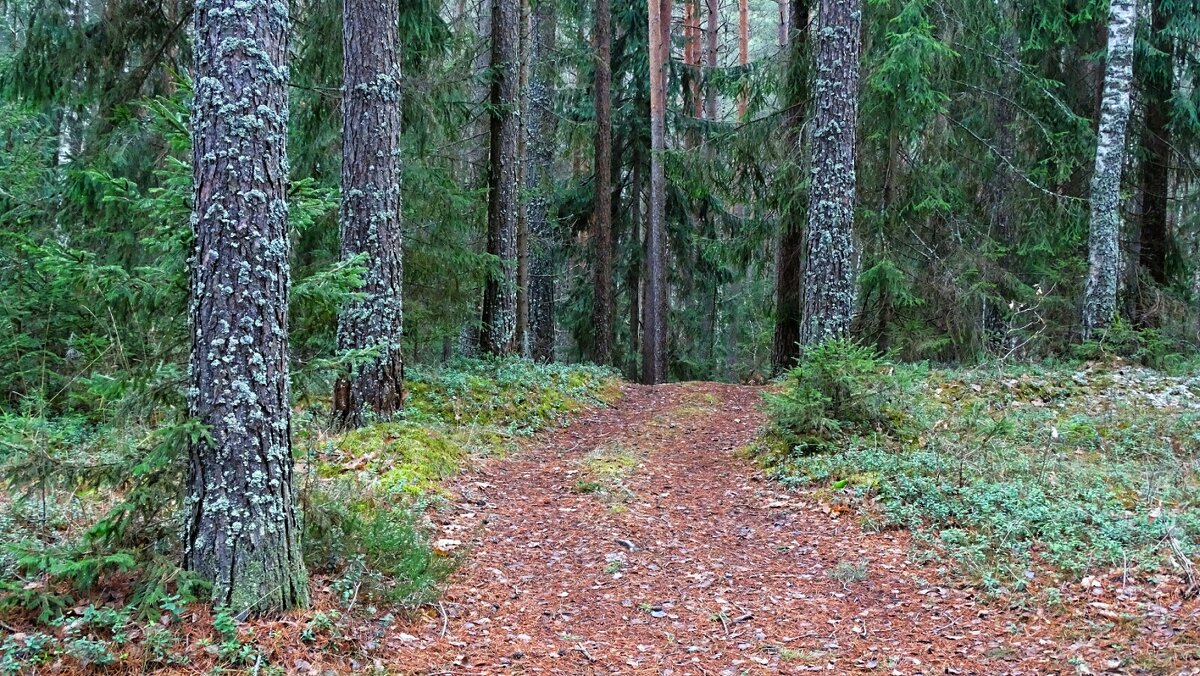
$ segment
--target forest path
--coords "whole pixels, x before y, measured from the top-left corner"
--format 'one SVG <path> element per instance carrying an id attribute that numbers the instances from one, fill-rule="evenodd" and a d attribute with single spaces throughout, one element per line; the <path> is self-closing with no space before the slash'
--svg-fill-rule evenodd
<path id="1" fill-rule="evenodd" d="M 706 383 L 686 383 L 653 387 L 629 386 L 617 406 L 587 412 L 568 427 L 536 438 L 516 455 L 491 461 L 454 481 L 455 508 L 435 516 L 450 537 L 465 540 L 469 555 L 444 596 L 442 607 L 398 628 L 400 638 L 387 641 L 388 664 L 407 673 L 566 673 L 725 674 L 816 671 L 927 674 L 1075 673 L 1055 640 L 1047 639 L 1053 620 L 978 602 L 970 591 L 940 586 L 937 569 L 909 562 L 906 532 L 863 533 L 852 516 L 828 513 L 811 494 L 789 494 L 736 452 L 752 440 L 764 420 L 756 409 L 762 388 Z M 1095 652 L 1085 639 L 1068 652 Z M 608 483 L 596 478 L 597 468 L 612 468 Z"/>

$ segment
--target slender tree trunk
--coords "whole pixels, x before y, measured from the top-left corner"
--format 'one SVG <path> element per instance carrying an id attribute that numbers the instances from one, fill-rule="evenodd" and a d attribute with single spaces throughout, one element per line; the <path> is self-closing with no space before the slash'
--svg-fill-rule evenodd
<path id="1" fill-rule="evenodd" d="M 631 352 L 635 357 L 633 372 L 636 373 L 636 356 L 640 352 L 641 312 L 641 255 L 634 255 L 627 271 L 626 287 L 629 295 L 629 326 L 631 345 Z M 640 154 L 635 144 L 631 172 L 631 227 L 629 239 L 631 250 L 636 251 L 645 249 L 641 230 L 642 217 L 642 205 L 644 188 L 643 173 Z"/>
<path id="2" fill-rule="evenodd" d="M 402 244 L 400 214 L 400 97 L 398 47 L 398 5 L 386 0 L 345 0 L 344 5 L 344 47 L 342 201 L 340 218 L 343 260 L 365 255 L 366 274 L 360 297 L 349 302 L 339 316 L 338 341 L 340 350 L 377 349 L 378 355 L 338 379 L 333 398 L 333 415 L 342 427 L 361 427 L 366 408 L 385 419 L 401 409 L 403 382 L 402 337 Z"/>
<path id="3" fill-rule="evenodd" d="M 530 0 L 521 0 L 519 36 L 520 67 L 519 72 L 519 98 L 518 169 L 517 186 L 526 186 L 529 167 L 528 140 L 530 52 L 530 23 L 531 19 Z M 528 201 L 519 197 L 517 249 L 517 303 L 515 340 L 520 354 L 526 357 L 529 353 L 529 286 L 530 264 L 528 211 Z"/>
<path id="4" fill-rule="evenodd" d="M 801 283 L 803 276 L 804 242 L 804 215 L 799 186 L 800 181 L 795 181 L 794 195 L 780 215 L 782 228 L 779 243 L 778 264 L 776 272 L 776 322 L 772 348 L 772 372 L 778 373 L 793 366 L 799 355 L 801 308 Z M 795 5 L 792 12 L 781 12 L 792 16 L 786 95 L 782 124 L 786 142 L 794 156 L 801 157 L 801 141 L 800 134 L 806 112 L 805 105 L 808 95 L 808 35 L 805 23 L 808 12 L 808 0 L 791 0 Z M 794 170 L 791 175 L 798 176 L 800 171 Z"/>
<path id="5" fill-rule="evenodd" d="M 738 115 L 739 121 L 744 121 L 747 113 L 748 89 L 749 39 L 749 23 L 748 8 L 749 0 L 739 0 L 739 63 L 743 80 L 738 101 Z"/>
<path id="6" fill-rule="evenodd" d="M 1004 74 L 1001 82 L 1001 96 L 995 101 L 994 120 L 996 131 L 997 174 L 989 184 L 986 192 L 990 237 L 1005 250 L 997 262 L 997 270 L 992 276 L 995 287 L 995 296 L 984 300 L 983 327 L 984 337 L 991 348 L 1001 347 L 1007 331 L 1001 301 L 1011 298 L 1012 292 L 1005 280 L 1012 273 L 1016 260 L 1015 252 L 1016 240 L 1012 198 L 1015 185 L 1013 170 L 1009 163 L 1014 159 L 1016 144 L 1016 111 L 1012 102 L 1017 95 L 1018 40 L 1014 29 L 1007 25 L 1001 40 Z"/>
<path id="7" fill-rule="evenodd" d="M 594 32 L 595 48 L 594 81 L 593 85 L 596 122 L 594 184 L 594 207 L 592 217 L 592 254 L 594 263 L 593 348 L 593 361 L 600 364 L 610 364 L 612 360 L 613 310 L 612 275 L 612 158 L 613 148 L 611 98 L 611 13 L 609 0 L 596 0 Z"/>
<path id="8" fill-rule="evenodd" d="M 706 77 L 711 79 L 718 66 L 718 30 L 720 17 L 719 0 L 705 0 L 707 10 L 705 36 L 705 63 L 707 71 Z M 716 87 L 706 83 L 705 92 L 705 118 L 711 121 L 715 121 L 718 115 Z"/>
<path id="9" fill-rule="evenodd" d="M 549 213 L 552 180 L 551 169 L 554 161 L 556 124 L 554 113 L 554 72 L 549 57 L 553 52 L 557 27 L 553 4 L 541 0 L 533 9 L 530 42 L 529 119 L 526 129 L 528 158 L 525 185 L 530 195 L 527 207 L 527 218 L 530 235 L 529 329 L 530 357 L 538 361 L 547 362 L 554 360 L 555 336 L 555 283 L 554 264 L 555 236 Z"/>
<path id="10" fill-rule="evenodd" d="M 779 34 L 777 39 L 780 47 L 783 48 L 787 46 L 790 23 L 790 2 L 793 0 L 777 0 L 779 20 L 778 25 Z"/>
<path id="11" fill-rule="evenodd" d="M 664 42 L 664 35 L 669 36 L 670 13 L 663 11 L 669 7 L 669 0 L 648 0 L 649 16 L 650 99 L 651 134 L 651 169 L 648 211 L 646 269 L 647 274 L 644 313 L 642 350 L 643 354 L 642 377 L 646 384 L 657 384 L 665 381 L 665 318 L 662 311 L 665 306 L 665 175 L 662 156 L 665 150 L 665 61 L 669 48 Z"/>
<path id="12" fill-rule="evenodd" d="M 482 314 L 481 351 L 492 355 L 508 355 L 516 352 L 516 288 L 518 204 L 517 182 L 519 122 L 518 117 L 518 27 L 520 8 L 519 0 L 492 0 L 492 65 L 489 179 L 488 194 L 488 253 L 497 257 L 500 270 L 489 276 L 486 284 Z"/>
<path id="13" fill-rule="evenodd" d="M 1082 316 L 1082 334 L 1085 340 L 1109 326 L 1117 313 L 1117 298 L 1120 263 L 1119 241 L 1121 220 L 1120 188 L 1130 104 L 1136 8 L 1135 0 L 1111 0 L 1108 39 L 1108 51 L 1094 171 L 1091 186 L 1091 218 L 1089 240 L 1089 272 L 1086 280 Z"/>
<path id="14" fill-rule="evenodd" d="M 1145 153 L 1142 165 L 1142 189 L 1143 211 L 1141 235 L 1141 264 L 1158 284 L 1167 284 L 1166 259 L 1168 247 L 1168 199 L 1170 168 L 1170 111 L 1174 82 L 1174 41 L 1166 32 L 1170 16 L 1162 0 L 1151 0 L 1150 7 L 1153 12 L 1150 41 L 1157 52 L 1141 57 L 1144 71 L 1145 121 L 1142 143 Z"/>
<path id="15" fill-rule="evenodd" d="M 820 0 L 816 34 L 816 69 L 814 99 L 816 107 L 811 146 L 811 178 L 800 342 L 806 345 L 848 336 L 856 305 L 858 254 L 854 228 L 856 185 L 855 159 L 859 62 L 862 5 L 861 0 Z"/>
<path id="16" fill-rule="evenodd" d="M 192 343 L 190 367 L 189 414 L 209 432 L 190 446 L 184 533 L 184 565 L 213 586 L 213 603 L 239 614 L 275 612 L 306 604 L 308 593 L 293 492 L 288 348 L 289 252 L 287 215 L 288 29 L 287 4 L 261 1 L 212 0 L 197 6 L 194 15 L 194 96 L 192 110 L 194 201 L 190 312 Z"/>

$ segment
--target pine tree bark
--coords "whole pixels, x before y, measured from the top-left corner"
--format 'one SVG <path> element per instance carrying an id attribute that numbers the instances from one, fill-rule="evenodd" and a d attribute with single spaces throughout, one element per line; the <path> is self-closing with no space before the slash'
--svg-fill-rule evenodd
<path id="1" fill-rule="evenodd" d="M 552 3 L 542 1 L 532 9 L 530 44 L 529 118 L 526 128 L 527 158 L 525 184 L 530 195 L 527 207 L 527 219 L 530 236 L 529 328 L 530 357 L 538 361 L 547 362 L 554 360 L 555 334 L 555 285 L 554 262 L 555 236 L 550 217 L 550 197 L 552 193 L 552 168 L 555 150 L 556 119 L 554 115 L 554 73 L 549 59 L 555 45 L 556 21 Z"/>
<path id="2" fill-rule="evenodd" d="M 854 228 L 856 185 L 855 156 L 862 7 L 861 0 L 820 0 L 816 37 L 814 93 L 815 111 L 811 145 L 811 178 L 800 343 L 806 345 L 848 336 L 856 305 L 858 254 Z"/>
<path id="3" fill-rule="evenodd" d="M 192 110 L 194 201 L 190 315 L 192 346 L 190 364 L 189 415 L 208 429 L 208 435 L 190 445 L 184 537 L 184 566 L 213 585 L 212 602 L 242 615 L 281 611 L 307 603 L 308 593 L 293 492 L 288 344 L 289 256 L 287 208 L 288 4 L 258 0 L 202 0 L 194 9 L 194 96 Z"/>
<path id="4" fill-rule="evenodd" d="M 777 374 L 793 366 L 799 356 L 801 312 L 801 284 L 803 275 L 804 241 L 803 209 L 797 192 L 780 215 L 782 230 L 779 241 L 778 265 L 776 272 L 776 320 L 772 349 L 772 372 Z M 804 21 L 808 13 L 808 0 L 791 0 L 795 5 L 790 12 L 781 10 L 781 14 L 792 17 L 788 32 L 789 59 L 785 103 L 786 107 L 782 119 L 783 132 L 789 149 L 798 156 L 801 151 L 800 133 L 806 112 L 805 107 L 808 96 L 808 33 Z"/>
<path id="5" fill-rule="evenodd" d="M 1167 283 L 1166 260 L 1168 248 L 1168 201 L 1171 147 L 1170 128 L 1170 112 L 1172 93 L 1174 86 L 1174 41 L 1167 33 L 1170 16 L 1162 0 L 1151 0 L 1150 9 L 1152 13 L 1150 42 L 1156 51 L 1141 58 L 1144 73 L 1143 80 L 1145 119 L 1142 142 L 1145 155 L 1142 164 L 1142 220 L 1140 262 L 1155 282 L 1161 285 Z"/>
<path id="6" fill-rule="evenodd" d="M 592 358 L 595 363 L 610 364 L 612 360 L 613 315 L 612 254 L 612 160 L 613 148 L 611 96 L 611 13 L 609 0 L 596 0 L 594 32 L 595 49 L 594 81 L 593 86 L 596 123 L 594 185 L 594 208 L 592 218 L 592 255 L 594 263 L 594 291 L 592 324 L 594 341 Z"/>
<path id="7" fill-rule="evenodd" d="M 1136 3 L 1132 0 L 1112 0 L 1110 6 L 1107 56 L 1094 171 L 1091 184 L 1091 214 L 1089 238 L 1089 270 L 1085 285 L 1082 318 L 1082 335 L 1085 340 L 1109 326 L 1117 314 L 1117 299 L 1120 264 L 1119 240 L 1121 221 L 1120 188 L 1128 120 L 1131 108 L 1130 93 L 1132 81 L 1133 47 L 1136 18 Z"/>
<path id="8" fill-rule="evenodd" d="M 489 276 L 485 286 L 480 342 L 482 352 L 492 355 L 510 355 L 516 351 L 516 290 L 518 198 L 517 190 L 519 121 L 518 31 L 520 8 L 520 0 L 492 0 L 492 80 L 490 92 L 490 147 L 488 197 L 488 223 L 487 252 L 497 258 L 499 269 Z"/>
<path id="9" fill-rule="evenodd" d="M 345 0 L 343 7 L 344 44 L 342 197 L 340 218 L 342 260 L 364 255 L 366 271 L 360 297 L 350 301 L 339 316 L 338 343 L 340 350 L 374 349 L 378 354 L 337 381 L 333 401 L 333 416 L 343 429 L 362 426 L 366 410 L 387 419 L 402 407 L 403 377 L 402 339 L 403 319 L 402 288 L 403 269 L 400 209 L 400 72 L 398 56 L 398 4 L 384 0 Z"/>
<path id="10" fill-rule="evenodd" d="M 666 330 L 664 312 L 666 305 L 665 282 L 665 176 L 662 156 L 665 150 L 665 64 L 669 48 L 664 42 L 664 35 L 669 35 L 669 0 L 648 0 L 649 22 L 649 36 L 651 147 L 646 256 L 646 271 L 642 350 L 642 380 L 647 384 L 658 384 L 664 382 L 666 377 L 665 344 Z"/>

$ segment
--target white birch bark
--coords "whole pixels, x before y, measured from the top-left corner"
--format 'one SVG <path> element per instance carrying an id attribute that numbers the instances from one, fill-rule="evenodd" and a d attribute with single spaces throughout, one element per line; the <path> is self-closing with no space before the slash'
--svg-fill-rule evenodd
<path id="1" fill-rule="evenodd" d="M 1089 239 L 1089 272 L 1086 280 L 1082 313 L 1082 333 L 1085 340 L 1108 326 L 1116 315 L 1120 263 L 1119 238 L 1121 221 L 1120 204 L 1121 173 L 1125 158 L 1126 135 L 1131 106 L 1130 92 L 1133 75 L 1133 48 L 1136 19 L 1136 2 L 1132 0 L 1112 0 L 1110 7 L 1107 61 L 1093 177 L 1091 184 L 1091 213 Z"/>

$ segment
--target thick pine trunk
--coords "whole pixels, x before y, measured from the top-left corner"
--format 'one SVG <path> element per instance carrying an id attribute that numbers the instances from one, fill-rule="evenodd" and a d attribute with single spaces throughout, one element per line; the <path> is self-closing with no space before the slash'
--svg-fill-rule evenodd
<path id="1" fill-rule="evenodd" d="M 803 275 L 804 243 L 803 210 L 798 189 L 780 215 L 782 232 L 779 241 L 778 264 L 776 272 L 776 321 L 772 349 L 772 372 L 778 373 L 793 366 L 799 355 L 801 300 L 801 283 Z M 785 102 L 787 107 L 782 118 L 783 131 L 788 148 L 798 157 L 801 152 L 800 131 L 804 122 L 808 80 L 808 34 L 805 22 L 808 11 L 808 0 L 792 0 L 795 5 L 790 13 L 781 9 L 781 15 L 791 17 L 788 70 Z"/>
<path id="2" fill-rule="evenodd" d="M 665 150 L 665 64 L 669 49 L 663 38 L 669 35 L 669 0 L 648 0 L 649 26 L 651 147 L 650 193 L 648 203 L 646 259 L 646 298 L 643 306 L 642 379 L 646 384 L 658 384 L 665 381 L 666 370 L 665 353 L 666 332 L 664 312 L 666 305 L 665 277 L 665 175 L 662 156 Z"/>
<path id="3" fill-rule="evenodd" d="M 806 345 L 848 336 L 856 305 L 858 255 L 854 227 L 856 184 L 855 160 L 859 61 L 862 9 L 861 0 L 821 0 L 817 24 L 814 91 L 815 112 L 811 145 L 811 174 L 800 342 Z"/>
<path id="4" fill-rule="evenodd" d="M 366 271 L 360 297 L 350 301 L 339 316 L 338 349 L 374 349 L 379 353 L 367 363 L 354 367 L 349 375 L 339 378 L 333 398 L 333 415 L 342 427 L 361 427 L 366 410 L 386 419 L 401 409 L 403 381 L 402 337 L 402 250 L 400 212 L 400 78 L 398 55 L 398 5 L 386 0 L 346 0 L 344 4 L 344 49 L 342 197 L 340 218 L 343 261 L 363 255 Z"/>
<path id="5" fill-rule="evenodd" d="M 293 490 L 288 345 L 289 256 L 287 193 L 287 132 L 288 110 L 287 44 L 289 21 L 286 2 L 208 0 L 197 4 L 194 14 L 194 96 L 192 109 L 194 200 L 190 314 L 192 337 L 190 371 L 189 414 L 208 429 L 208 436 L 189 446 L 184 565 L 213 586 L 213 603 L 239 614 L 275 612 L 305 604 L 308 596 Z"/>
<path id="6" fill-rule="evenodd" d="M 556 121 L 554 114 L 554 77 L 549 57 L 554 51 L 556 25 L 553 4 L 539 1 L 532 11 L 529 58 L 529 117 L 526 127 L 527 158 L 525 184 L 530 196 L 526 209 L 530 241 L 529 318 L 529 346 L 531 358 L 545 363 L 554 360 L 555 334 L 554 303 L 555 287 L 554 262 L 555 236 L 551 221 L 549 208 L 552 185 L 551 169 L 554 161 Z"/>
<path id="7" fill-rule="evenodd" d="M 592 359 L 598 364 L 610 364 L 612 360 L 613 308 L 612 257 L 612 161 L 613 148 L 611 97 L 611 16 L 609 0 L 596 0 L 595 13 L 594 36 L 595 42 L 594 87 L 596 126 L 595 142 L 594 205 L 592 220 L 592 253 L 594 265 L 594 299 L 592 320 L 594 341 Z"/>
<path id="8" fill-rule="evenodd" d="M 1168 248 L 1168 203 L 1170 160 L 1170 111 L 1174 77 L 1174 42 L 1166 32 L 1170 17 L 1161 0 L 1151 0 L 1152 22 L 1151 42 L 1157 52 L 1141 57 L 1144 70 L 1145 122 L 1142 143 L 1145 154 L 1142 165 L 1142 193 L 1143 207 L 1140 262 L 1157 284 L 1167 284 L 1166 259 Z"/>
<path id="9" fill-rule="evenodd" d="M 494 355 L 508 355 L 516 352 L 516 296 L 518 201 L 517 181 L 519 124 L 518 113 L 519 74 L 518 69 L 518 28 L 520 8 L 519 0 L 492 0 L 492 79 L 490 101 L 490 158 L 489 163 L 487 252 L 498 259 L 498 269 L 491 274 L 486 282 L 482 315 L 480 343 L 483 353 Z"/>
<path id="10" fill-rule="evenodd" d="M 1132 0 L 1111 0 L 1108 36 L 1108 52 L 1101 109 L 1094 171 L 1091 184 L 1091 215 L 1089 239 L 1089 270 L 1085 285 L 1082 319 L 1082 334 L 1085 340 L 1109 326 L 1117 313 L 1118 280 L 1120 267 L 1119 241 L 1121 220 L 1120 188 L 1128 121 L 1131 107 L 1130 94 L 1132 79 L 1133 47 L 1136 18 L 1136 3 Z"/>

